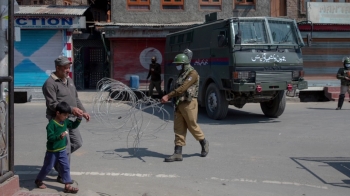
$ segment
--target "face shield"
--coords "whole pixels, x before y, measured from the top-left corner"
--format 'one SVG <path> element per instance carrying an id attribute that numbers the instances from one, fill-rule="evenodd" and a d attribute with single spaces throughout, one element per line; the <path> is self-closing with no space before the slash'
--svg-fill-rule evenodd
<path id="1" fill-rule="evenodd" d="M 347 68 L 350 68 L 350 64 L 348 63 L 347 63 L 343 65 Z"/>

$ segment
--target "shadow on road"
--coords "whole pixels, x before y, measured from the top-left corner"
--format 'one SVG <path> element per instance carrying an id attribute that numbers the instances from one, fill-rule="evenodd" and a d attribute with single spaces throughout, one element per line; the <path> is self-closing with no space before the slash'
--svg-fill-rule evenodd
<path id="1" fill-rule="evenodd" d="M 138 149 L 130 148 L 120 148 L 118 149 L 113 150 L 97 151 L 103 153 L 103 156 L 101 156 L 105 159 L 111 160 L 115 160 L 130 159 L 135 158 L 145 162 L 144 157 L 152 157 L 164 159 L 164 158 L 169 156 L 172 154 L 164 154 L 153 151 L 151 151 L 146 148 L 136 148 Z M 183 158 L 195 156 L 200 156 L 200 154 L 199 153 L 195 153 L 193 154 L 182 154 Z"/>
<path id="2" fill-rule="evenodd" d="M 305 109 L 316 110 L 334 110 L 335 112 L 335 108 L 314 108 L 308 107 Z M 343 110 L 350 110 L 350 109 L 340 109 Z M 335 107 L 336 107 L 336 106 L 335 105 Z"/>
<path id="3" fill-rule="evenodd" d="M 229 107 L 228 112 L 226 118 L 221 120 L 215 120 L 211 119 L 207 116 L 206 109 L 204 108 L 199 108 L 198 116 L 198 123 L 203 124 L 209 124 L 214 125 L 218 124 L 223 125 L 229 124 L 231 125 L 246 124 L 267 123 L 279 123 L 280 121 L 276 118 L 272 118 L 266 117 L 263 113 L 259 114 L 239 110 L 230 108 Z"/>
<path id="4" fill-rule="evenodd" d="M 315 177 L 325 184 L 341 187 L 348 188 L 350 188 L 350 157 L 291 157 L 292 160 Z M 320 168 L 320 167 L 329 166 L 346 176 L 349 178 L 347 179 L 339 179 L 339 182 L 334 181 L 334 178 L 326 179 L 330 176 L 324 175 L 326 176 L 322 176 L 318 175 L 314 164 L 312 169 L 309 165 L 308 167 L 309 162 L 316 162 L 326 164 L 324 165 L 317 165 L 317 170 L 321 169 Z"/>

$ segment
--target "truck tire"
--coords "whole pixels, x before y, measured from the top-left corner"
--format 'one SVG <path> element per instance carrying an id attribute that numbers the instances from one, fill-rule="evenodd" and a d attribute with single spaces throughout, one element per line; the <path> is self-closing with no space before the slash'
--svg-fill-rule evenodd
<path id="1" fill-rule="evenodd" d="M 216 84 L 215 83 L 211 83 L 208 87 L 206 91 L 205 103 L 207 114 L 211 119 L 213 119 L 218 120 L 223 119 L 226 117 L 228 110 L 228 101 L 226 100 L 225 93 L 224 91 L 220 91 Z"/>
<path id="2" fill-rule="evenodd" d="M 265 116 L 275 118 L 279 117 L 284 112 L 286 104 L 286 98 L 285 91 L 283 90 L 281 91 L 279 91 L 277 95 L 273 100 L 266 102 L 261 102 L 260 105 L 262 110 L 265 115 Z"/>

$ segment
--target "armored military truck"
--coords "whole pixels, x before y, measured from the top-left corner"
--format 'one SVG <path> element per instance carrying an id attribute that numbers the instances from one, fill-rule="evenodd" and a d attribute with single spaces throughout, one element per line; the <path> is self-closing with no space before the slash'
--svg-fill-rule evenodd
<path id="1" fill-rule="evenodd" d="M 277 118 L 284 112 L 286 105 L 286 96 L 294 96 L 298 90 L 306 89 L 308 85 L 304 79 L 302 50 L 304 43 L 295 21 L 290 19 L 267 17 L 236 17 L 218 20 L 208 17 L 205 23 L 167 35 L 166 40 L 164 76 L 164 87 L 167 92 L 171 91 L 174 87 L 178 72 L 172 63 L 175 56 L 188 48 L 194 53 L 190 64 L 196 69 L 200 76 L 200 82 L 198 98 L 199 105 L 205 107 L 209 117 L 213 119 L 222 119 L 226 117 L 229 104 L 241 109 L 247 103 L 259 103 L 263 113 L 268 117 Z"/>

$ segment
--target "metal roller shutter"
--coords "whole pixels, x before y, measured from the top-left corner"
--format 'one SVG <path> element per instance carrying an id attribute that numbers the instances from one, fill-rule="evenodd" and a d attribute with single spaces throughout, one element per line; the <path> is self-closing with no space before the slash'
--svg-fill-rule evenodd
<path id="1" fill-rule="evenodd" d="M 63 51 L 63 34 L 62 30 L 21 30 L 21 42 L 15 42 L 14 57 L 14 67 L 15 65 L 14 73 L 15 79 L 14 83 L 15 87 L 41 87 L 48 77 L 51 72 L 55 70 L 54 61 L 58 56 L 62 55 Z"/>

